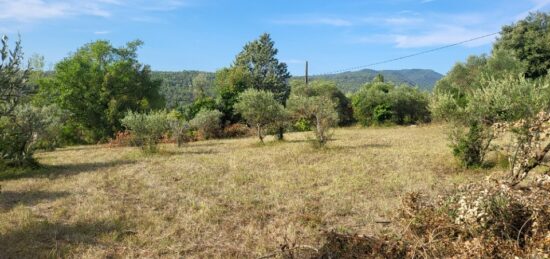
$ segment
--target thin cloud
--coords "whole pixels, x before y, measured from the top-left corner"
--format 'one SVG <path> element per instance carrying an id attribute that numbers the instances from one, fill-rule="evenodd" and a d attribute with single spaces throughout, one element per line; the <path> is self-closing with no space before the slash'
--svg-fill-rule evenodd
<path id="1" fill-rule="evenodd" d="M 91 0 L 87 1 L 69 0 L 0 0 L 0 21 L 3 20 L 9 22 L 29 23 L 42 20 L 82 16 L 92 16 L 105 18 L 114 16 L 113 14 L 119 11 L 132 11 L 141 13 L 148 12 L 154 12 L 171 11 L 186 6 L 188 2 L 184 0 L 140 0 L 136 1 L 126 0 Z"/>
<path id="2" fill-rule="evenodd" d="M 95 31 L 94 34 L 99 35 L 103 35 L 112 33 L 110 32 L 112 31 L 107 31 L 103 30 L 105 31 Z"/>

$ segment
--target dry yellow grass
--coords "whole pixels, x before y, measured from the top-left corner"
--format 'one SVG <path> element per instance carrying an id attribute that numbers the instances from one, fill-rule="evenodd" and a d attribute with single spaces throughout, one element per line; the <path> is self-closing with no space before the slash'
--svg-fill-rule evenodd
<path id="1" fill-rule="evenodd" d="M 333 229 L 363 233 L 381 231 L 385 227 L 373 222 L 379 218 L 387 218 L 393 214 L 403 194 L 417 190 L 433 194 L 439 193 L 453 185 L 484 177 L 483 173 L 457 172 L 448 148 L 443 126 L 433 125 L 421 127 L 363 128 L 338 129 L 325 149 L 314 149 L 306 140 L 306 133 L 287 134 L 285 142 L 271 142 L 261 147 L 255 138 L 195 142 L 181 148 L 170 145 L 163 146 L 160 154 L 143 156 L 137 148 L 109 148 L 102 146 L 73 147 L 36 155 L 45 168 L 0 180 L 0 258 L 39 257 L 71 257 L 86 258 L 129 257 L 257 257 L 272 252 L 285 240 L 315 247 L 321 241 L 319 231 Z"/>

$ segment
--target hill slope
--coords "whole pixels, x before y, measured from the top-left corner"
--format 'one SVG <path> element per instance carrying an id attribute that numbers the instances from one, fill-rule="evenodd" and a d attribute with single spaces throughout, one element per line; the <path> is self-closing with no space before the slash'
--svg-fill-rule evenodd
<path id="1" fill-rule="evenodd" d="M 432 70 L 424 69 L 385 70 L 381 70 L 379 71 L 368 69 L 358 71 L 335 74 L 316 76 L 312 77 L 312 79 L 316 79 L 321 78 L 336 81 L 339 88 L 344 92 L 355 92 L 363 85 L 368 82 L 372 81 L 377 74 L 382 74 L 387 82 L 393 82 L 399 84 L 406 84 L 412 86 L 417 86 L 422 89 L 429 91 L 433 90 L 434 84 L 444 76 Z"/>

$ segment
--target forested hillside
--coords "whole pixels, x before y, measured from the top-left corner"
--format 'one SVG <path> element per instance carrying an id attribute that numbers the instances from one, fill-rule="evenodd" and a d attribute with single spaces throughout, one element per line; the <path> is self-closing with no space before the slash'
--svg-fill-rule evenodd
<path id="1" fill-rule="evenodd" d="M 386 81 L 398 84 L 406 84 L 412 86 L 417 86 L 421 89 L 431 91 L 437 81 L 444 76 L 432 70 L 426 69 L 414 69 L 392 70 L 382 70 L 378 71 L 369 69 L 363 69 L 365 70 L 318 76 L 314 76 L 313 79 L 317 79 L 319 78 L 331 80 L 336 82 L 340 90 L 345 93 L 358 91 L 357 90 L 366 83 L 371 81 L 379 74 L 383 75 Z"/>

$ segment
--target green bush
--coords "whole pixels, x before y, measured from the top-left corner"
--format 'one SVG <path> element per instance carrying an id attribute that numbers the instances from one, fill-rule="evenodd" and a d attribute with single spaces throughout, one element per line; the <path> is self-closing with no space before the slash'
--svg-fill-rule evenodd
<path id="1" fill-rule="evenodd" d="M 56 106 L 34 107 L 28 104 L 18 106 L 14 109 L 13 116 L 9 117 L 5 116 L 0 118 L 0 160 L 4 160 L 6 164 L 18 166 L 35 165 L 36 163 L 33 158 L 33 152 L 41 146 L 46 147 L 52 147 L 56 146 L 56 139 L 62 119 L 60 115 L 62 112 Z"/>
<path id="2" fill-rule="evenodd" d="M 391 123 L 401 125 L 429 122 L 431 119 L 429 108 L 429 100 L 428 95 L 415 88 L 410 87 L 405 85 L 401 86 L 396 86 L 392 83 L 385 83 L 379 79 L 363 86 L 358 92 L 352 96 L 353 113 L 358 122 L 365 126 L 374 125 L 379 125 Z"/>
<path id="3" fill-rule="evenodd" d="M 164 111 L 160 111 L 152 112 L 148 114 L 129 111 L 125 117 L 120 121 L 125 128 L 130 131 L 134 145 L 141 147 L 144 152 L 150 153 L 154 153 L 158 151 L 158 146 L 164 134 L 169 131 L 170 128 L 168 114 Z"/>
<path id="4" fill-rule="evenodd" d="M 202 138 L 208 139 L 216 137 L 220 134 L 221 126 L 221 119 L 223 115 L 219 110 L 215 110 L 201 109 L 193 119 L 189 122 L 191 127 L 197 130 Z"/>

